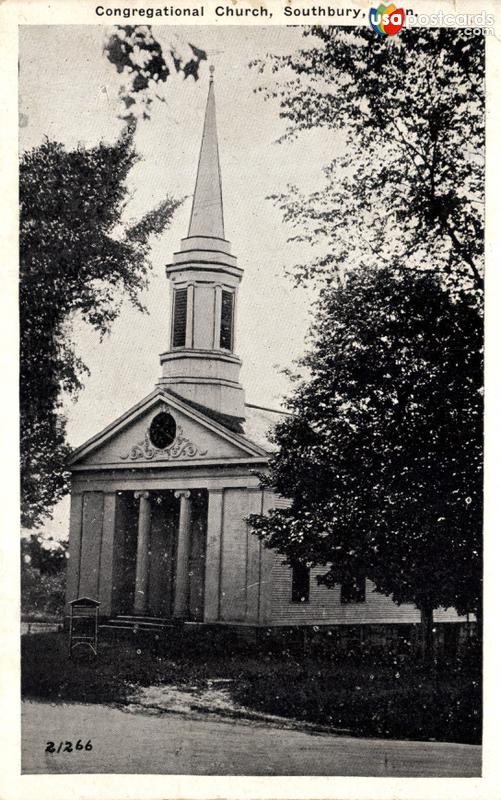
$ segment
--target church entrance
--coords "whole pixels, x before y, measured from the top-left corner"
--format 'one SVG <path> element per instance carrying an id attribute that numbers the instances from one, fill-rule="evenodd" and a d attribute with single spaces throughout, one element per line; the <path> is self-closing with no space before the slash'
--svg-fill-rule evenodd
<path id="1" fill-rule="evenodd" d="M 181 491 L 120 491 L 117 496 L 116 537 L 114 580 L 114 613 L 120 614 L 203 621 L 204 610 L 206 541 L 208 496 L 207 490 Z"/>

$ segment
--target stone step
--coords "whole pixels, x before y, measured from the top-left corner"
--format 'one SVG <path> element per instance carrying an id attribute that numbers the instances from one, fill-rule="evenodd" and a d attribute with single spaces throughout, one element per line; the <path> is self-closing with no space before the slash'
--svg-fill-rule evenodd
<path id="1" fill-rule="evenodd" d="M 117 615 L 111 619 L 123 622 L 144 623 L 170 624 L 173 624 L 171 619 L 146 615 Z"/>
<path id="2" fill-rule="evenodd" d="M 128 626 L 124 625 L 103 623 L 105 624 L 100 625 L 99 630 L 104 633 L 105 632 L 111 633 L 116 632 L 116 633 L 121 632 L 136 635 L 136 634 L 155 635 L 163 635 L 170 629 L 165 627 L 161 628 L 141 628 Z"/>
<path id="3" fill-rule="evenodd" d="M 100 625 L 101 629 L 110 631 L 114 630 L 150 632 L 154 633 L 167 631 L 175 627 L 174 623 L 169 620 L 159 618 L 117 617 L 119 616 L 107 620 Z"/>

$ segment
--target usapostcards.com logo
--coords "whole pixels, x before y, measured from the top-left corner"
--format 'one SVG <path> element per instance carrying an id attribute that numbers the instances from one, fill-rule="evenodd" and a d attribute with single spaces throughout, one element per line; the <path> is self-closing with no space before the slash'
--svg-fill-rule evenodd
<path id="1" fill-rule="evenodd" d="M 392 4 L 385 6 L 381 3 L 377 9 L 371 8 L 369 12 L 369 21 L 374 31 L 381 36 L 388 35 L 394 35 L 400 31 L 404 24 L 405 18 L 405 13 L 403 9 L 398 9 Z"/>

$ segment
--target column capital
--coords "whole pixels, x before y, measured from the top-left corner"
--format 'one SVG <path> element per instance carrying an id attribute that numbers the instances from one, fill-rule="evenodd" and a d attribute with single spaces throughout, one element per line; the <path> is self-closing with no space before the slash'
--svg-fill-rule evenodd
<path id="1" fill-rule="evenodd" d="M 191 497 L 191 492 L 188 490 L 176 490 L 174 493 L 175 498 L 180 499 L 178 498 L 183 498 L 187 499 Z"/>
<path id="2" fill-rule="evenodd" d="M 150 492 L 145 490 L 134 491 L 134 498 L 137 499 L 142 499 L 140 498 L 149 499 L 150 497 Z"/>

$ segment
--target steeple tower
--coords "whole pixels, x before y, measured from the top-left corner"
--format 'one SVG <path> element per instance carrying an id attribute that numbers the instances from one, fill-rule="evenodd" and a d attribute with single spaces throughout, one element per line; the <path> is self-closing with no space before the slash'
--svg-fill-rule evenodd
<path id="1" fill-rule="evenodd" d="M 231 252 L 230 244 L 224 237 L 222 189 L 217 133 L 213 74 L 214 70 L 212 66 L 202 140 L 188 234 L 181 242 L 181 249 L 173 255 L 173 263 L 167 266 L 166 273 L 172 284 L 172 312 L 170 349 L 161 355 L 162 375 L 159 382 L 188 400 L 222 414 L 244 418 L 244 392 L 239 382 L 240 360 L 234 353 L 235 341 L 235 324 L 238 288 L 243 274 Z"/>

